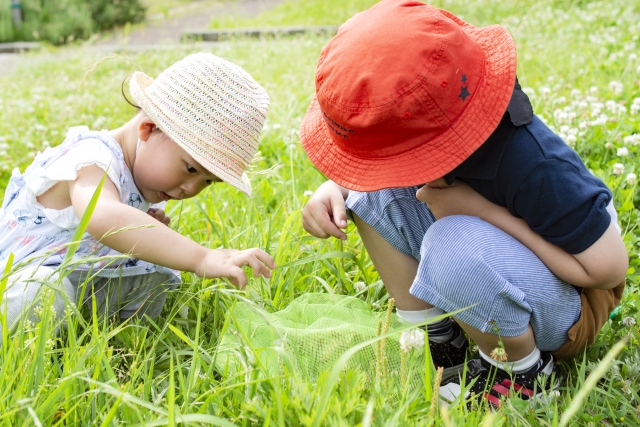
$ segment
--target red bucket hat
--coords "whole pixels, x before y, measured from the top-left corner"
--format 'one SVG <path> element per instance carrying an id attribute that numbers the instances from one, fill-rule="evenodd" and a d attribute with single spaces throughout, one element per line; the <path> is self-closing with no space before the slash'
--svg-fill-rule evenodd
<path id="1" fill-rule="evenodd" d="M 336 183 L 352 190 L 367 191 L 422 184 L 440 177 L 454 169 L 480 147 L 496 128 L 505 112 L 513 92 L 516 75 L 516 53 L 514 41 L 503 27 L 496 25 L 476 29 L 448 12 L 417 1 L 403 0 L 384 0 L 367 10 L 356 15 L 341 26 L 336 36 L 323 48 L 315 74 L 316 94 L 301 125 L 300 135 L 303 147 L 314 165 Z"/>

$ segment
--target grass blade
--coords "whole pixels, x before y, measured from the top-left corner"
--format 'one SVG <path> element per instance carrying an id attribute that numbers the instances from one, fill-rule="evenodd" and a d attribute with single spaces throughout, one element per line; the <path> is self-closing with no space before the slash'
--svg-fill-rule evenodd
<path id="1" fill-rule="evenodd" d="M 559 427 L 566 427 L 571 419 L 579 410 L 582 406 L 584 401 L 588 395 L 595 387 L 597 383 L 605 374 L 617 356 L 623 349 L 631 337 L 628 335 L 614 345 L 601 361 L 598 366 L 588 377 L 584 385 L 573 400 L 568 408 L 563 414 L 560 420 Z"/>

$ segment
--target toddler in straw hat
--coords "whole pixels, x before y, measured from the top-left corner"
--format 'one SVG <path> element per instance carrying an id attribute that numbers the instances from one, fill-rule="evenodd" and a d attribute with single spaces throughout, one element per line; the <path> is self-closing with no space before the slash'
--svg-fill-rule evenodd
<path id="1" fill-rule="evenodd" d="M 322 51 L 316 70 L 316 94 L 302 123 L 300 136 L 310 160 L 330 179 L 315 192 L 302 212 L 305 230 L 318 237 L 344 238 L 348 215 L 355 223 L 366 248 L 402 318 L 415 324 L 432 320 L 427 329 L 433 362 L 444 369 L 444 379 L 452 382 L 441 389 L 444 397 L 454 399 L 462 394 L 458 373 L 467 362 L 466 384 L 474 383 L 470 391 L 494 404 L 515 393 L 528 400 L 556 383 L 535 384 L 540 374 L 553 375 L 553 359 L 574 356 L 591 343 L 622 295 L 628 259 L 619 231 L 610 190 L 587 170 L 578 155 L 534 115 L 531 104 L 516 80 L 516 49 L 510 34 L 498 25 L 478 29 L 443 10 L 412 0 L 384 0 L 347 21 Z M 466 361 L 468 342 L 461 329 L 479 346 L 480 357 Z M 454 322 L 442 315 L 457 311 Z"/>
<path id="2" fill-rule="evenodd" d="M 27 267 L 13 270 L 2 300 L 8 326 L 14 325 L 36 302 L 45 289 L 53 289 L 53 305 L 59 317 L 63 314 L 65 298 L 75 302 L 79 286 L 91 274 L 90 287 L 84 293 L 85 300 L 95 297 L 100 308 L 123 319 L 136 315 L 158 316 L 163 306 L 167 288 L 180 283 L 178 270 L 193 272 L 202 277 L 228 277 L 235 285 L 244 286 L 247 281 L 243 266 L 251 267 L 255 275 L 269 277 L 275 265 L 273 259 L 262 250 L 208 249 L 168 228 L 169 218 L 152 204 L 195 197 L 211 183 L 225 181 L 250 196 L 251 188 L 245 171 L 256 152 L 269 103 L 267 92 L 241 68 L 212 54 L 198 53 L 175 63 L 154 80 L 140 72 L 134 73 L 130 83 L 131 95 L 140 107 L 139 113 L 122 126 L 111 131 L 92 131 L 85 127 L 71 128 L 63 144 L 39 154 L 23 174 L 14 169 L 0 213 L 0 269 L 4 270 L 10 255 L 14 254 L 13 264 L 21 263 Z M 105 174 L 106 178 L 85 235 L 76 252 L 73 272 L 64 278 L 58 268 L 63 262 L 72 236 Z M 85 264 L 83 260 L 90 255 L 106 257 L 94 264 Z"/>

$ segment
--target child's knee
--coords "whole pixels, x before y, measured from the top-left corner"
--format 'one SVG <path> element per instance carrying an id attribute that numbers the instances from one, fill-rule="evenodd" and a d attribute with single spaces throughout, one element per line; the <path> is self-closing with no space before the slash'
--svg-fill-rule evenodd
<path id="1" fill-rule="evenodd" d="M 492 263 L 493 243 L 499 230 L 476 217 L 456 215 L 440 219 L 429 228 L 423 240 L 421 250 L 421 262 L 414 286 L 428 288 L 442 298 L 456 304 L 493 300 L 499 297 L 506 281 L 499 270 Z"/>
<path id="2" fill-rule="evenodd" d="M 147 316 L 151 318 L 155 318 L 159 316 L 165 304 L 169 291 L 177 286 L 180 282 L 179 278 L 171 274 L 157 272 L 135 278 L 137 284 L 132 288 L 127 300 L 130 301 L 120 308 L 119 317 L 124 320 L 134 316 L 139 317 Z"/>
<path id="3" fill-rule="evenodd" d="M 7 325 L 12 326 L 26 313 L 30 322 L 38 322 L 48 309 L 49 318 L 58 321 L 62 319 L 67 303 L 75 303 L 75 288 L 67 278 L 61 278 L 59 274 L 52 269 L 45 267 L 31 267 L 9 277 L 6 289 L 2 299 L 2 311 L 6 316 Z"/>

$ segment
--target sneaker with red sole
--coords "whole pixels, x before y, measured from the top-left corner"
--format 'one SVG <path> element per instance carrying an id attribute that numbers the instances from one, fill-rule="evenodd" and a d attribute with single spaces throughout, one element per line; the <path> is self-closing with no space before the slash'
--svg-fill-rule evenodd
<path id="1" fill-rule="evenodd" d="M 555 389 L 558 385 L 556 370 L 552 355 L 547 352 L 542 352 L 540 360 L 531 368 L 526 371 L 517 373 L 509 373 L 492 365 L 481 357 L 474 358 L 467 362 L 466 385 L 471 385 L 465 392 L 465 399 L 475 395 L 480 401 L 485 400 L 494 407 L 501 407 L 501 401 L 515 396 L 524 400 L 528 400 L 532 403 L 541 399 Z M 440 387 L 440 395 L 443 400 L 451 402 L 457 398 L 462 392 L 462 388 L 459 382 L 455 381 Z"/>

